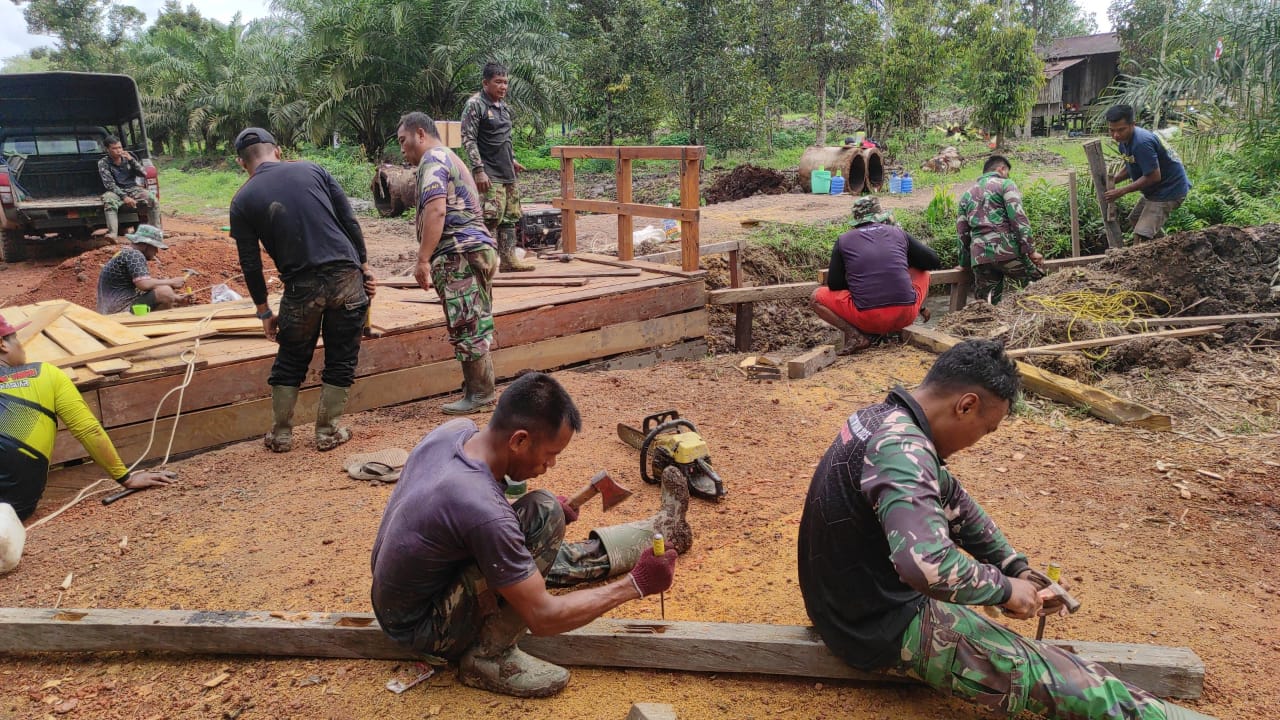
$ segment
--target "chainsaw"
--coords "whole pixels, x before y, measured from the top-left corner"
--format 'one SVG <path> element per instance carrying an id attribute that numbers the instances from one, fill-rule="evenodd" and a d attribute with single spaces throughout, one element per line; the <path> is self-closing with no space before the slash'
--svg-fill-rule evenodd
<path id="1" fill-rule="evenodd" d="M 644 417 L 641 430 L 619 422 L 617 428 L 618 437 L 624 442 L 640 451 L 640 471 L 642 479 L 648 484 L 658 484 L 663 471 L 668 466 L 676 466 L 686 478 L 692 495 L 705 499 L 718 501 L 727 494 L 721 479 L 711 467 L 708 446 L 693 423 L 681 417 L 676 410 L 669 410 Z"/>

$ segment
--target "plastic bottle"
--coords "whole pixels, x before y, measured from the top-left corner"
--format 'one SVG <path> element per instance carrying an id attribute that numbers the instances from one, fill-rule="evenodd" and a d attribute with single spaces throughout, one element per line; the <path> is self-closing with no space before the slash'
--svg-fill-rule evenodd
<path id="1" fill-rule="evenodd" d="M 914 182 L 908 171 L 904 173 L 900 179 L 900 192 L 907 195 L 913 191 Z"/>
<path id="2" fill-rule="evenodd" d="M 900 177 L 896 171 L 891 173 L 889 181 L 889 194 L 897 194 L 901 192 L 901 181 Z"/>
<path id="3" fill-rule="evenodd" d="M 842 176 L 840 170 L 836 170 L 833 178 L 831 179 L 830 190 L 830 195 L 839 195 L 844 192 L 845 184 L 845 180 Z"/>

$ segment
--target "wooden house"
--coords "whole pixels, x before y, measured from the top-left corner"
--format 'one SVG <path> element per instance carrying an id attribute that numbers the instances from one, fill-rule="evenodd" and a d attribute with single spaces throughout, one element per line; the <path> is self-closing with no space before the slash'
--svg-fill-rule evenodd
<path id="1" fill-rule="evenodd" d="M 1045 83 L 1038 96 L 1032 112 L 1032 135 L 1047 135 L 1054 131 L 1083 131 L 1086 113 L 1119 75 L 1120 42 L 1117 34 L 1113 32 L 1059 39 L 1039 52 L 1045 63 Z"/>

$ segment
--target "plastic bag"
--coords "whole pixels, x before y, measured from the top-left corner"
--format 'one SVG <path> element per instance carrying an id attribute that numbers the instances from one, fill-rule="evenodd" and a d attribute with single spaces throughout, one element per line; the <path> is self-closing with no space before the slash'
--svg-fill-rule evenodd
<path id="1" fill-rule="evenodd" d="M 216 284 L 211 289 L 212 303 L 229 302 L 235 302 L 243 299 L 241 295 L 230 289 L 228 285 L 224 284 Z"/>
<path id="2" fill-rule="evenodd" d="M 25 529 L 12 506 L 6 503 L 0 503 L 0 574 L 6 573 L 15 569 L 20 562 L 25 543 L 26 535 Z"/>
<path id="3" fill-rule="evenodd" d="M 646 241 L 658 244 L 663 243 L 666 239 L 666 234 L 662 229 L 651 225 L 646 225 L 643 229 L 633 232 L 633 243 L 638 245 Z"/>

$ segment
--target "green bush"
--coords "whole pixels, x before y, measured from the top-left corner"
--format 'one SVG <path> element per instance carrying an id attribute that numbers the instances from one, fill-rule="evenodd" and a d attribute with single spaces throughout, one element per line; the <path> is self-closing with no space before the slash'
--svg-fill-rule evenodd
<path id="1" fill-rule="evenodd" d="M 686 131 L 677 131 L 662 136 L 658 139 L 657 144 L 663 146 L 682 146 L 690 144 L 690 134 Z"/>
<path id="2" fill-rule="evenodd" d="M 816 135 L 814 131 L 808 130 L 798 130 L 782 129 L 774 132 L 773 137 L 773 144 L 774 148 L 784 150 L 798 148 L 803 148 L 814 144 L 816 140 Z"/>
<path id="3" fill-rule="evenodd" d="M 300 154 L 302 159 L 308 160 L 321 166 L 331 174 L 350 198 L 373 201 L 370 185 L 375 171 L 375 165 L 366 160 L 360 148 L 351 146 L 343 146 L 338 148 L 310 149 L 303 150 Z"/>

